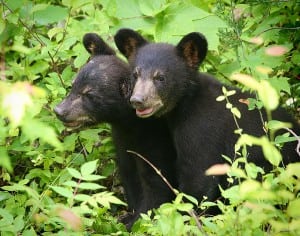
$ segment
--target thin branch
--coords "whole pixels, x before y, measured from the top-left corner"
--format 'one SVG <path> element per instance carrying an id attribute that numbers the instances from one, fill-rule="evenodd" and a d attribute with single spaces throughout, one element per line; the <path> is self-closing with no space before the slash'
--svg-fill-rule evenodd
<path id="1" fill-rule="evenodd" d="M 53 56 L 48 50 L 48 54 L 52 63 L 52 67 L 53 69 L 57 74 L 61 83 L 64 88 L 66 87 L 62 78 L 60 74 L 56 65 L 56 60 L 55 62 L 54 58 L 62 45 L 63 44 L 61 43 L 60 43 Z M 29 28 L 19 17 L 18 21 L 21 25 L 25 27 L 30 34 L 34 38 L 39 42 L 42 47 L 44 47 L 47 45 L 39 38 L 38 34 L 34 33 L 31 28 Z M 66 27 L 68 24 L 70 16 L 70 13 L 69 15 L 63 32 L 63 36 L 62 43 L 66 34 Z M 13 10 L 9 8 L 9 7 L 3 0 L 1 1 L 4 7 L 5 6 L 12 14 L 13 12 Z"/>
<path id="2" fill-rule="evenodd" d="M 18 22 L 22 24 L 21 25 L 25 27 L 28 31 L 42 46 L 46 46 L 44 42 L 39 38 L 37 34 L 34 34 L 34 33 L 19 17 Z M 3 1 L 1 1 L 4 6 L 12 13 L 13 13 L 13 9 L 12 11 L 7 4 L 2 0 Z"/>
<path id="3" fill-rule="evenodd" d="M 48 50 L 48 54 L 50 58 L 52 63 L 52 67 L 55 72 L 56 72 L 63 87 L 64 88 L 66 88 L 65 84 L 61 75 L 57 67 L 57 63 L 54 59 L 54 58 L 57 54 L 60 49 L 61 48 L 67 33 L 67 27 L 69 23 L 70 17 L 71 17 L 70 14 L 72 8 L 71 7 L 63 30 L 63 36 L 60 43 L 54 53 L 54 55 L 52 55 Z"/>
<path id="4" fill-rule="evenodd" d="M 269 28 L 265 30 L 264 30 L 256 35 L 259 36 L 264 33 L 271 30 L 277 30 L 275 29 L 280 30 L 296 30 L 300 29 L 300 27 L 273 27 Z"/>
<path id="5" fill-rule="evenodd" d="M 154 170 L 162 179 L 170 189 L 177 197 L 178 193 L 175 189 L 174 189 L 170 183 L 162 174 L 160 170 L 156 167 L 148 160 L 140 154 L 134 151 L 128 150 L 126 151 L 129 153 L 131 153 L 139 157 L 140 158 L 153 168 Z"/>
<path id="6" fill-rule="evenodd" d="M 300 155 L 300 137 L 292 130 L 288 128 L 283 128 L 292 134 L 297 140 L 297 141 L 298 142 L 295 150 L 297 153 L 299 157 Z"/>
<path id="7" fill-rule="evenodd" d="M 79 136 L 78 138 L 77 138 L 77 139 L 82 149 L 83 153 L 83 154 L 85 161 L 87 161 L 87 157 L 88 155 L 87 151 L 85 147 L 82 143 Z"/>
<path id="8" fill-rule="evenodd" d="M 137 156 L 143 160 L 154 169 L 154 170 L 162 179 L 176 196 L 178 195 L 178 191 L 175 190 L 169 182 L 162 174 L 160 170 L 156 167 L 148 160 L 140 154 L 134 151 L 128 150 L 126 151 L 129 153 L 131 153 Z M 194 219 L 199 230 L 205 235 L 207 235 L 203 230 L 202 226 L 199 220 L 197 215 L 193 209 L 189 211 L 188 210 L 188 214 Z"/>

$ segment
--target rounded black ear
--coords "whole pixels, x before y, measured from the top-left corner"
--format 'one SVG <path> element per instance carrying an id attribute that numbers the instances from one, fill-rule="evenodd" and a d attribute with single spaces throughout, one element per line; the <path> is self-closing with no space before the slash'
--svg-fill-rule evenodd
<path id="1" fill-rule="evenodd" d="M 104 41 L 100 36 L 94 33 L 86 33 L 83 38 L 83 42 L 84 46 L 89 53 L 94 56 L 97 55 L 115 55 L 115 51 L 109 46 Z"/>
<path id="2" fill-rule="evenodd" d="M 139 33 L 135 31 L 130 29 L 124 28 L 125 29 L 120 29 L 116 34 L 114 38 L 115 42 L 116 45 L 119 50 L 127 59 L 136 53 L 137 49 L 147 43 L 148 43 Z"/>
<path id="3" fill-rule="evenodd" d="M 200 33 L 196 32 L 192 32 L 183 37 L 176 47 L 179 56 L 184 58 L 185 62 L 186 61 L 187 65 L 193 69 L 197 70 L 199 66 L 205 58 L 208 50 L 208 44 L 206 39 L 205 36 Z"/>

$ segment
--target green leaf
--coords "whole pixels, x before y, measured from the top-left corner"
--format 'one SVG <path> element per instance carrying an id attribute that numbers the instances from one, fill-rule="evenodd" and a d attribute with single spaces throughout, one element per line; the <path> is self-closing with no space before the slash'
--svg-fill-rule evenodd
<path id="1" fill-rule="evenodd" d="M 7 225 L 13 224 L 13 216 L 10 212 L 5 209 L 1 209 L 0 207 L 0 214 L 1 218 L 3 218 L 3 221 L 4 219 Z"/>
<path id="2" fill-rule="evenodd" d="M 233 106 L 231 103 L 227 102 L 226 105 L 226 109 L 231 109 Z"/>
<path id="3" fill-rule="evenodd" d="M 239 108 L 234 107 L 231 109 L 231 113 L 236 117 L 240 119 L 241 118 L 241 114 L 239 110 L 237 109 Z"/>
<path id="4" fill-rule="evenodd" d="M 46 8 L 39 10 L 35 11 L 33 14 L 34 20 L 35 20 L 37 24 L 43 25 L 47 25 L 51 23 L 56 23 L 64 19 L 68 16 L 68 9 L 63 7 L 59 6 L 48 5 Z"/>
<path id="5" fill-rule="evenodd" d="M 193 204 L 189 203 L 182 203 L 177 205 L 176 206 L 176 207 L 179 211 L 188 212 L 192 209 L 193 209 Z"/>
<path id="6" fill-rule="evenodd" d="M 291 87 L 288 81 L 290 79 L 286 77 L 281 77 L 275 78 L 277 77 L 273 77 L 269 79 L 269 81 L 272 86 L 272 87 L 276 89 L 277 93 L 284 92 L 285 92 L 290 95 L 291 93 Z"/>
<path id="7" fill-rule="evenodd" d="M 239 193 L 239 187 L 240 186 L 236 185 L 234 186 L 233 186 L 225 190 L 221 190 L 222 195 L 225 199 L 229 199 L 230 203 L 234 205 L 240 202 L 241 201 L 241 197 Z"/>
<path id="8" fill-rule="evenodd" d="M 54 38 L 52 37 L 58 34 L 59 33 L 61 33 L 65 30 L 63 28 L 59 27 L 55 27 L 51 29 L 50 29 L 47 34 L 50 39 Z"/>
<path id="9" fill-rule="evenodd" d="M 24 227 L 24 222 L 23 215 L 21 215 L 17 216 L 14 220 L 14 224 L 13 222 L 14 226 L 14 231 L 16 232 L 20 232 Z"/>
<path id="10" fill-rule="evenodd" d="M 218 97 L 217 96 L 216 101 L 220 102 L 226 99 L 226 97 L 222 95 Z"/>
<path id="11" fill-rule="evenodd" d="M 67 169 L 71 176 L 78 179 L 82 179 L 82 176 L 80 172 L 73 168 L 67 168 Z"/>
<path id="12" fill-rule="evenodd" d="M 229 28 L 225 21 L 220 18 L 216 15 L 206 13 L 206 17 L 204 13 L 201 14 L 198 14 L 192 21 L 195 31 L 199 31 L 205 35 L 209 42 L 208 46 L 209 50 L 218 51 L 218 48 L 220 44 L 219 38 L 219 29 L 225 29 Z"/>
<path id="13" fill-rule="evenodd" d="M 88 200 L 92 197 L 91 196 L 84 194 L 76 194 L 74 197 L 75 200 L 84 202 L 85 201 L 90 201 Z"/>
<path id="14" fill-rule="evenodd" d="M 195 197 L 185 194 L 183 194 L 184 197 L 188 199 L 188 201 L 189 201 L 195 205 L 197 206 L 198 205 L 198 201 Z"/>
<path id="15" fill-rule="evenodd" d="M 126 205 L 125 203 L 116 197 L 112 195 L 114 193 L 107 192 L 103 192 L 96 195 L 95 194 L 96 200 L 100 205 L 101 205 L 109 209 L 110 209 L 110 206 L 113 202 L 113 204 L 122 205 Z"/>
<path id="16" fill-rule="evenodd" d="M 231 91 L 227 91 L 226 94 L 227 97 L 231 96 L 236 94 L 236 90 L 229 90 Z"/>
<path id="17" fill-rule="evenodd" d="M 98 175 L 85 175 L 87 176 L 82 176 L 82 180 L 89 181 L 93 181 L 101 179 L 104 179 L 105 177 Z"/>
<path id="18" fill-rule="evenodd" d="M 93 160 L 95 161 L 92 161 L 85 163 L 81 166 L 81 174 L 83 177 L 83 178 L 93 173 L 97 168 L 97 160 Z"/>
<path id="19" fill-rule="evenodd" d="M 73 187 L 75 188 L 78 187 L 78 183 L 74 181 L 68 181 L 61 183 L 66 186 Z"/>
<path id="20" fill-rule="evenodd" d="M 13 169 L 12 168 L 9 156 L 8 156 L 6 147 L 4 147 L 0 146 L 0 166 L 1 166 L 7 170 L 7 171 L 12 172 Z"/>
<path id="21" fill-rule="evenodd" d="M 285 133 L 281 135 L 277 135 L 275 138 L 274 144 L 282 144 L 288 142 L 292 142 L 297 140 L 297 138 L 293 136 L 290 136 L 290 133 L 288 132 L 286 133 Z"/>
<path id="22" fill-rule="evenodd" d="M 298 198 L 296 199 L 295 199 L 290 202 L 289 203 L 287 209 L 287 214 L 291 217 L 299 218 L 300 216 L 300 210 L 299 212 L 300 206 L 300 199 Z"/>
<path id="23" fill-rule="evenodd" d="M 240 184 L 240 188 L 239 192 L 243 199 L 248 198 L 254 194 L 261 189 L 261 184 L 257 181 L 249 179 L 250 180 L 246 180 Z"/>
<path id="24" fill-rule="evenodd" d="M 62 145 L 58 140 L 56 134 L 53 129 L 49 126 L 35 119 L 25 119 L 22 126 L 24 134 L 30 139 L 33 140 L 40 138 L 42 140 L 48 143 L 61 150 L 63 146 Z"/>
<path id="25" fill-rule="evenodd" d="M 67 198 L 72 198 L 73 196 L 73 192 L 70 190 L 66 188 L 58 186 L 51 186 L 51 190 L 52 189 L 59 194 Z"/>
<path id="26" fill-rule="evenodd" d="M 289 177 L 296 176 L 297 176 L 299 180 L 300 176 L 300 162 L 296 163 L 291 163 L 287 165 L 286 172 L 289 176 Z"/>
<path id="27" fill-rule="evenodd" d="M 32 228 L 28 230 L 25 230 L 22 232 L 22 236 L 36 236 L 37 235 L 34 229 Z"/>
<path id="28" fill-rule="evenodd" d="M 273 130 L 277 130 L 285 128 L 290 128 L 291 126 L 291 124 L 289 123 L 283 122 L 276 120 L 272 120 L 268 122 L 267 125 L 268 129 Z"/>
<path id="29" fill-rule="evenodd" d="M 299 65 L 300 63 L 300 54 L 298 53 L 293 53 L 291 60 L 294 64 Z"/>
<path id="30" fill-rule="evenodd" d="M 94 190 L 106 188 L 98 184 L 94 183 L 80 183 L 78 186 L 79 189 L 81 189 Z"/>
<path id="31" fill-rule="evenodd" d="M 264 80 L 263 79 L 260 83 L 260 87 L 258 89 L 258 93 L 259 97 L 267 110 L 274 110 L 278 107 L 279 103 L 279 96 L 276 90 L 272 87 L 268 81 Z"/>
<path id="32" fill-rule="evenodd" d="M 169 4 L 167 4 L 166 0 L 146 0 L 144 1 L 138 1 L 138 2 L 140 9 L 141 13 L 147 16 L 151 16 L 152 17 L 156 15 L 165 9 Z"/>
<path id="33" fill-rule="evenodd" d="M 64 150 L 69 151 L 74 151 L 77 138 L 78 138 L 78 135 L 74 133 L 75 134 L 68 135 L 70 136 L 65 137 L 63 144 L 64 148 Z"/>
<path id="34" fill-rule="evenodd" d="M 7 192 L 1 191 L 0 194 L 0 202 L 8 199 L 13 196 L 11 194 Z"/>
<path id="35" fill-rule="evenodd" d="M 262 140 L 262 144 L 263 152 L 265 157 L 272 165 L 277 167 L 280 163 L 282 159 L 281 153 L 279 151 L 275 146 L 271 144 L 267 138 L 263 137 Z"/>

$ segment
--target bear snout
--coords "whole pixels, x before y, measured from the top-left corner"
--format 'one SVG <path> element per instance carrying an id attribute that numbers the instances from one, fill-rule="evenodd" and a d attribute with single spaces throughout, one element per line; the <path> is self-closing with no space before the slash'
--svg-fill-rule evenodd
<path id="1" fill-rule="evenodd" d="M 53 110 L 56 115 L 60 120 L 64 121 L 65 114 L 65 110 L 61 107 L 63 106 L 59 106 L 62 104 L 57 104 L 59 105 L 55 106 Z"/>
<path id="2" fill-rule="evenodd" d="M 140 94 L 135 94 L 131 96 L 130 101 L 130 102 L 135 109 L 143 109 L 144 107 L 145 97 Z"/>

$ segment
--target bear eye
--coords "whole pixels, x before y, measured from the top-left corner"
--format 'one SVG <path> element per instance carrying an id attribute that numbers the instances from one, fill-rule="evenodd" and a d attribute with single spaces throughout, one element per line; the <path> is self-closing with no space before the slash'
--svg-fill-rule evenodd
<path id="1" fill-rule="evenodd" d="M 165 81 L 165 76 L 160 74 L 154 76 L 154 80 L 161 82 Z"/>
<path id="2" fill-rule="evenodd" d="M 133 73 L 133 78 L 136 80 L 138 77 L 138 73 L 139 72 L 135 71 Z"/>
<path id="3" fill-rule="evenodd" d="M 140 75 L 141 74 L 140 69 L 139 67 L 136 67 L 133 72 L 133 76 L 134 80 L 137 80 Z"/>
<path id="4" fill-rule="evenodd" d="M 86 88 L 82 91 L 81 95 L 82 93 L 82 97 L 83 96 L 91 98 L 93 96 L 93 92 L 91 88 Z"/>

